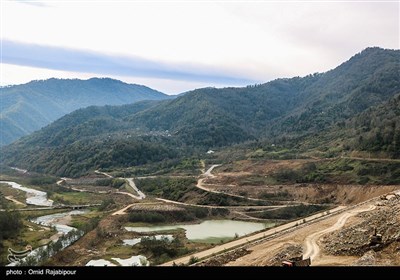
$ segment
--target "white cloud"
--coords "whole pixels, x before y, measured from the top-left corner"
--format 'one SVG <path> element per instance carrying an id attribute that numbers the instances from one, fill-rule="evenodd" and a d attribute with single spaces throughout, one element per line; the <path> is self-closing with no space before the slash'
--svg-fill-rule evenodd
<path id="1" fill-rule="evenodd" d="M 364 48 L 371 46 L 399 49 L 399 2 L 281 2 L 275 1 L 269 2 L 205 1 L 72 1 L 42 1 L 46 6 L 23 5 L 13 1 L 2 1 L 3 6 L 1 18 L 2 37 L 9 40 L 93 51 L 110 55 L 136 56 L 163 63 L 182 63 L 221 69 L 228 75 L 239 76 L 265 81 L 279 77 L 288 77 L 326 71 L 333 68 Z"/>

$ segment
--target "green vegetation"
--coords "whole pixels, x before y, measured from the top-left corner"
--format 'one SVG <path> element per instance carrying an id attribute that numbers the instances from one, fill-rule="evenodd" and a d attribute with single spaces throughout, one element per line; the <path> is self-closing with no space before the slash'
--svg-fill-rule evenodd
<path id="1" fill-rule="evenodd" d="M 200 159 L 197 157 L 183 157 L 180 158 L 165 159 L 159 162 L 150 163 L 142 165 L 137 166 L 133 166 L 126 168 L 122 171 L 118 172 L 115 176 L 124 177 L 141 176 L 148 175 L 160 175 L 169 174 L 187 176 L 195 176 L 200 175 Z"/>
<path id="2" fill-rule="evenodd" d="M 2 135 L 0 142 L 0 146 L 10 143 L 20 137 L 26 135 L 75 110 L 93 105 L 101 106 L 104 105 L 115 105 L 130 104 L 142 100 L 159 100 L 168 98 L 168 96 L 144 86 L 129 84 L 107 78 L 94 78 L 87 80 L 62 80 L 53 78 L 48 80 L 40 81 L 33 81 L 26 84 L 0 88 L 0 97 L 2 101 L 0 105 L 0 112 L 2 116 L 0 119 L 0 135 Z M 94 107 L 89 110 L 96 110 Z M 107 112 L 106 108 L 102 111 Z"/>
<path id="3" fill-rule="evenodd" d="M 108 186 L 114 188 L 119 188 L 126 183 L 125 179 L 115 178 L 106 178 L 104 179 L 100 179 L 96 181 L 96 185 L 101 186 Z"/>
<path id="4" fill-rule="evenodd" d="M 197 182 L 195 178 L 184 178 L 160 177 L 158 178 L 149 178 L 137 180 L 136 185 L 137 183 L 138 188 L 148 195 L 152 195 L 163 198 L 178 201 L 183 201 L 184 196 L 190 193 L 201 194 L 205 191 L 200 190 L 195 187 L 196 182 Z"/>
<path id="5" fill-rule="evenodd" d="M 24 260 L 19 262 L 19 266 L 38 266 L 43 264 L 43 263 L 66 247 L 65 243 L 66 244 L 71 244 L 82 236 L 82 232 L 75 230 L 73 230 L 63 235 L 55 242 L 51 242 L 46 246 L 42 246 L 39 250 L 39 252 L 36 257 L 29 256 Z"/>
<path id="6" fill-rule="evenodd" d="M 141 248 L 140 252 L 143 254 L 149 255 L 152 261 L 152 264 L 155 265 L 165 262 L 169 260 L 186 254 L 190 252 L 184 245 L 182 241 L 179 237 L 175 237 L 174 239 L 170 240 L 166 237 L 162 237 L 162 238 L 158 240 L 153 236 L 145 237 L 141 238 L 140 246 Z"/>
<path id="7" fill-rule="evenodd" d="M 191 177 L 187 178 L 157 177 L 159 178 L 149 178 L 138 180 L 137 183 L 138 188 L 147 194 L 166 199 L 183 202 L 189 201 L 196 204 L 205 205 L 227 206 L 248 205 L 253 205 L 255 202 L 244 198 L 231 196 L 223 194 L 208 192 L 200 189 L 195 186 L 197 182 L 195 178 Z M 270 205 L 270 202 L 256 201 L 257 205 Z"/>
<path id="8" fill-rule="evenodd" d="M 47 185 L 54 184 L 57 182 L 57 178 L 55 177 L 49 176 L 37 175 L 31 178 L 30 177 L 28 184 L 33 185 L 39 186 L 43 185 Z"/>
<path id="9" fill-rule="evenodd" d="M 6 255 L 7 249 L 5 245 L 5 241 L 15 238 L 21 231 L 23 227 L 23 225 L 21 217 L 18 212 L 14 211 L 13 212 L 5 211 L 1 211 L 0 214 L 0 256 L 2 256 L 0 260 L 0 265 L 4 265 L 5 264 L 5 260 L 4 256 Z"/>
<path id="10" fill-rule="evenodd" d="M 96 216 L 89 218 L 85 217 L 81 215 L 78 216 L 74 215 L 73 218 L 72 223 L 72 227 L 74 227 L 86 233 L 96 228 L 98 225 L 100 221 L 100 216 Z"/>
<path id="11" fill-rule="evenodd" d="M 191 256 L 189 260 L 188 265 L 191 265 L 196 263 L 200 260 L 196 257 L 194 256 Z"/>
<path id="12" fill-rule="evenodd" d="M 286 189 L 285 191 L 271 192 L 264 192 L 259 195 L 259 196 L 261 199 L 272 200 L 289 200 L 293 197 L 292 196 Z"/>
<path id="13" fill-rule="evenodd" d="M 0 240 L 1 242 L 5 239 L 11 238 L 16 236 L 19 233 L 23 226 L 21 219 L 21 215 L 16 211 L 8 212 L 10 211 L 1 211 L 0 214 Z"/>
<path id="14" fill-rule="evenodd" d="M 3 163 L 43 173 L 55 174 L 59 176 L 80 176 L 96 169 L 131 168 L 131 172 L 138 174 L 152 170 L 151 165 L 156 163 L 155 168 L 171 166 L 171 162 L 180 161 L 176 168 L 196 169 L 196 163 L 182 160 L 190 158 L 203 158 L 209 149 L 220 149 L 237 146 L 233 149 L 246 149 L 247 158 L 260 158 L 281 159 L 298 158 L 311 149 L 329 158 L 359 150 L 385 154 L 392 157 L 399 157 L 399 106 L 400 78 L 398 74 L 400 51 L 368 48 L 329 72 L 288 79 L 278 79 L 265 84 L 240 88 L 205 88 L 192 91 L 173 99 L 147 103 L 143 102 L 117 107 L 93 107 L 79 110 L 58 120 L 45 128 L 1 150 Z M 282 174 L 281 180 L 291 179 L 296 174 Z M 244 152 L 232 152 L 229 157 L 241 156 Z"/>
<path id="15" fill-rule="evenodd" d="M 111 198 L 106 198 L 106 199 L 102 201 L 100 206 L 98 206 L 98 211 L 108 211 L 114 209 L 115 209 L 116 205 L 115 201 Z"/>
<path id="16" fill-rule="evenodd" d="M 62 192 L 61 191 L 56 193 L 55 192 L 51 194 L 50 198 L 54 201 L 62 204 L 69 205 L 94 204 L 97 203 L 103 203 L 107 196 L 106 194 L 101 194 L 85 192 L 76 192 L 74 191 Z"/>
<path id="17" fill-rule="evenodd" d="M 134 212 L 129 214 L 128 221 L 134 223 L 138 222 L 149 223 L 153 224 L 154 223 L 162 223 L 166 221 L 166 219 L 164 215 L 160 213 L 154 212 Z"/>
<path id="18" fill-rule="evenodd" d="M 298 169 L 280 169 L 271 175 L 277 184 L 310 183 L 329 183 L 352 184 L 375 184 L 382 185 L 399 184 L 400 166 L 400 162 L 394 161 L 387 161 L 339 158 L 340 159 L 334 159 L 322 161 L 318 161 L 314 163 L 306 163 Z"/>
<path id="19" fill-rule="evenodd" d="M 208 217 L 220 217 L 225 216 L 229 214 L 229 210 L 225 209 L 209 209 L 198 207 L 182 206 L 182 210 L 168 211 L 137 211 L 130 213 L 128 217 L 128 221 L 132 223 L 147 223 L 151 224 L 158 223 L 174 223 L 181 222 L 194 221 L 204 219 Z"/>
<path id="20" fill-rule="evenodd" d="M 306 205 L 300 204 L 302 205 L 290 206 L 270 211 L 266 211 L 259 213 L 248 213 L 248 215 L 251 215 L 258 218 L 268 219 L 275 220 L 273 219 L 282 220 L 280 219 L 286 220 L 290 220 L 307 216 L 315 212 L 321 211 L 327 209 L 328 207 L 329 206 L 313 205 Z"/>

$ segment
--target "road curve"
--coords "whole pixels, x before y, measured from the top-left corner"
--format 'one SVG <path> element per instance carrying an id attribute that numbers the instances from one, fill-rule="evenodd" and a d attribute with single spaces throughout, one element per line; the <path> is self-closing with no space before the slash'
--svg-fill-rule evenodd
<path id="1" fill-rule="evenodd" d="M 126 214 L 126 210 L 127 210 L 134 205 L 134 204 L 135 203 L 131 204 L 121 209 L 116 211 L 113 213 L 112 212 L 113 217 L 115 215 L 124 215 Z"/>
<path id="2" fill-rule="evenodd" d="M 105 176 L 109 178 L 113 178 L 114 177 L 104 172 L 98 171 L 100 170 L 95 170 L 94 172 L 98 174 L 104 175 Z"/>
<path id="3" fill-rule="evenodd" d="M 217 167 L 223 165 L 221 164 L 214 164 L 205 172 L 202 174 L 206 177 L 200 178 L 199 178 L 197 183 L 196 186 L 196 187 L 205 191 L 217 194 L 220 194 L 233 197 L 241 198 L 254 201 L 266 201 L 262 199 L 248 197 L 240 195 L 232 194 L 219 191 L 208 188 L 205 186 L 204 181 L 205 180 L 208 178 L 212 178 L 217 177 L 211 173 L 213 169 Z"/>
<path id="4" fill-rule="evenodd" d="M 161 264 L 161 266 L 171 266 L 175 264 L 187 264 L 191 257 L 195 257 L 201 259 L 211 256 L 211 255 L 221 253 L 222 251 L 232 249 L 253 241 L 272 235 L 277 233 L 297 226 L 302 223 L 303 223 L 303 219 L 299 219 L 279 226 L 274 228 L 263 231 L 250 236 L 244 237 L 203 251 L 171 261 Z M 319 213 L 305 218 L 310 221 L 320 218 L 323 214 Z M 341 206 L 330 210 L 330 213 L 327 217 L 333 214 L 338 211 L 342 210 L 347 207 Z"/>
<path id="5" fill-rule="evenodd" d="M 138 196 L 139 198 L 137 199 L 142 199 L 146 198 L 146 196 L 143 192 L 139 190 L 134 182 L 133 178 L 127 178 L 128 183 L 132 188 L 139 196 Z"/>
<path id="6" fill-rule="evenodd" d="M 372 205 L 367 208 L 349 211 L 340 216 L 339 217 L 336 223 L 332 226 L 328 228 L 312 234 L 306 237 L 305 242 L 305 252 L 302 258 L 306 258 L 310 257 L 312 262 L 312 263 L 319 257 L 320 249 L 317 243 L 321 236 L 327 233 L 332 232 L 338 230 L 343 227 L 348 219 L 349 218 L 363 212 L 374 210 L 376 206 Z"/>

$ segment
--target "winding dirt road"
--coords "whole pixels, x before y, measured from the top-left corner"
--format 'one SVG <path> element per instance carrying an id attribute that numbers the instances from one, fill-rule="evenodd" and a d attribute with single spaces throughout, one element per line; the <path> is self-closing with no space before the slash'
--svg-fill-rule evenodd
<path id="1" fill-rule="evenodd" d="M 374 210 L 377 207 L 371 204 L 368 208 L 351 210 L 351 211 L 345 213 L 339 217 L 337 221 L 333 226 L 312 234 L 306 237 L 305 242 L 305 252 L 303 258 L 311 257 L 311 263 L 315 263 L 319 256 L 320 250 L 319 246 L 317 243 L 321 236 L 328 233 L 341 229 L 345 224 L 348 219 L 349 218 L 363 212 Z"/>
<path id="2" fill-rule="evenodd" d="M 105 176 L 109 178 L 113 178 L 114 177 L 104 172 L 98 171 L 100 170 L 95 170 L 94 172 L 98 174 L 104 175 Z"/>
<path id="3" fill-rule="evenodd" d="M 17 200 L 12 196 L 5 196 L 5 200 L 6 199 L 13 202 L 18 205 L 24 206 L 28 206 L 26 204 L 21 202 Z"/>
<path id="4" fill-rule="evenodd" d="M 125 215 L 127 210 L 134 205 L 134 204 L 135 203 L 131 204 L 121 209 L 116 211 L 113 213 L 112 212 L 113 217 L 115 215 Z"/>
<path id="5" fill-rule="evenodd" d="M 209 178 L 215 178 L 216 176 L 211 173 L 213 169 L 219 166 L 221 166 L 221 164 L 217 164 L 213 165 L 206 171 L 202 175 L 206 177 L 200 177 L 197 182 L 196 187 L 205 191 L 213 193 L 220 194 L 233 197 L 241 198 L 253 201 L 264 201 L 266 200 L 255 198 L 253 198 L 245 196 L 228 193 L 215 190 L 208 188 L 205 186 L 204 181 Z"/>
<path id="6" fill-rule="evenodd" d="M 291 228 L 297 227 L 299 224 L 303 223 L 303 218 L 298 220 L 294 221 L 281 225 L 277 227 L 260 232 L 253 235 L 244 237 L 212 248 L 207 250 L 196 253 L 189 256 L 182 257 L 178 259 L 162 264 L 161 266 L 171 266 L 175 263 L 176 264 L 187 264 L 192 256 L 200 259 L 208 257 L 212 255 L 220 253 L 226 250 L 232 249 L 246 244 L 247 243 L 267 237 Z M 321 218 L 323 214 L 320 213 L 307 217 L 307 221 L 310 221 Z M 330 214 L 327 217 L 332 215 L 346 207 L 342 206 L 338 207 L 330 210 Z"/>
<path id="7" fill-rule="evenodd" d="M 134 182 L 133 178 L 128 178 L 126 179 L 128 183 L 132 188 L 139 196 L 138 195 L 138 199 L 142 199 L 146 198 L 146 196 L 143 192 L 139 190 Z"/>

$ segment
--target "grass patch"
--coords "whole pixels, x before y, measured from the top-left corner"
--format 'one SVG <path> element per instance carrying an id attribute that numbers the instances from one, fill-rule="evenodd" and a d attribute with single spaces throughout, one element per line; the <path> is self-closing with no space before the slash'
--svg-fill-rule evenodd
<path id="1" fill-rule="evenodd" d="M 169 178 L 167 177 L 163 178 L 148 178 L 139 180 L 138 179 L 136 183 L 139 189 L 145 193 L 154 196 L 177 201 L 184 201 L 183 198 L 186 194 L 190 192 L 194 192 L 199 194 L 203 192 L 195 187 L 196 182 L 197 182 L 195 178 Z"/>
<path id="2" fill-rule="evenodd" d="M 280 208 L 275 210 L 265 211 L 257 213 L 249 213 L 247 214 L 259 218 L 266 219 L 289 220 L 308 216 L 313 213 L 321 211 L 329 208 L 328 206 L 314 205 L 306 205 L 300 204 L 302 205 L 291 206 Z"/>
<path id="3" fill-rule="evenodd" d="M 24 191 L 12 188 L 10 185 L 2 183 L 0 183 L 0 192 L 4 197 L 9 196 L 11 196 L 22 203 L 26 203 L 26 192 L 24 192 Z M 6 204 L 1 206 L 6 206 L 11 207 L 19 208 L 22 206 L 15 204 L 15 203 L 8 200 L 5 201 L 8 203 L 4 203 Z M 4 210 L 5 207 L 3 207 Z"/>
<path id="4" fill-rule="evenodd" d="M 134 249 L 133 246 L 128 246 L 120 244 L 115 244 L 107 248 L 106 253 L 106 255 L 102 258 L 106 258 L 110 260 L 110 262 L 112 257 L 116 257 L 124 259 L 125 258 L 129 258 L 134 255 L 138 255 L 139 253 L 138 249 Z"/>
<path id="5" fill-rule="evenodd" d="M 107 195 L 105 194 L 100 194 L 84 192 L 63 192 L 59 193 L 53 193 L 50 198 L 54 201 L 60 203 L 67 205 L 71 205 L 90 204 L 102 203 L 107 197 Z"/>
<path id="6" fill-rule="evenodd" d="M 23 219 L 30 219 L 38 217 L 57 213 L 67 212 L 69 210 L 64 209 L 60 209 L 42 210 L 28 210 L 29 208 L 28 209 L 27 207 L 27 211 L 22 211 L 20 212 Z"/>
<path id="7" fill-rule="evenodd" d="M 394 162 L 374 161 L 351 159 L 343 159 L 334 159 L 325 161 L 321 161 L 313 163 L 306 163 L 298 169 L 281 169 L 275 172 L 272 176 L 278 184 L 309 183 L 327 183 L 333 184 L 337 183 L 344 184 L 358 184 L 362 185 L 367 184 L 376 184 L 381 185 L 400 184 L 400 162 Z"/>

